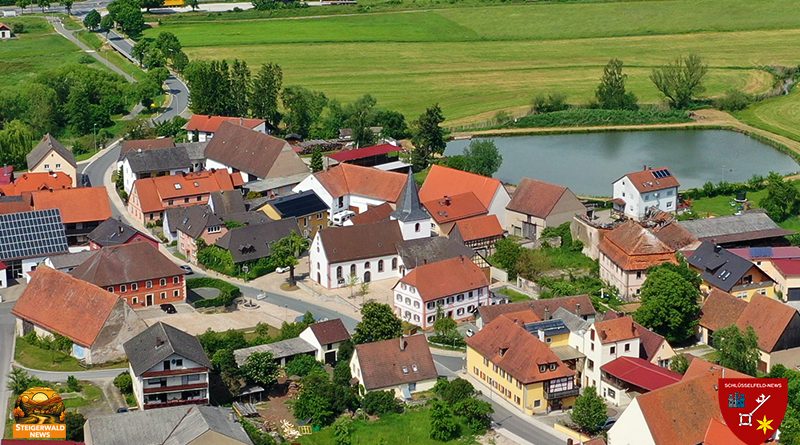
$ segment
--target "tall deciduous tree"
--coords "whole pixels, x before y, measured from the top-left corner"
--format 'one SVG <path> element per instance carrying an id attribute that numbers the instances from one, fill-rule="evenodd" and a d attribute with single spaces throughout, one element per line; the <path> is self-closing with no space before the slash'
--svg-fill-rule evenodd
<path id="1" fill-rule="evenodd" d="M 25 157 L 35 143 L 33 130 L 27 124 L 20 120 L 15 119 L 7 123 L 4 128 L 0 131 L 0 147 L 3 147 L 0 151 L 0 161 L 4 164 L 13 165 L 22 168 L 25 164 Z"/>
<path id="2" fill-rule="evenodd" d="M 755 376 L 757 371 L 760 354 L 757 335 L 751 326 L 748 326 L 743 333 L 737 326 L 733 325 L 714 332 L 713 336 L 714 346 L 717 350 L 719 354 L 719 365 L 750 375 Z"/>
<path id="3" fill-rule="evenodd" d="M 107 35 L 110 30 L 114 28 L 114 20 L 110 15 L 106 15 L 101 18 L 99 25 L 98 31 L 102 32 Z"/>
<path id="4" fill-rule="evenodd" d="M 140 0 L 141 2 L 141 7 L 145 8 L 150 13 L 150 9 L 162 7 L 164 4 L 164 0 Z"/>
<path id="5" fill-rule="evenodd" d="M 782 222 L 792 216 L 796 215 L 800 209 L 800 196 L 793 184 L 787 181 L 778 173 L 772 172 L 767 176 L 766 196 L 760 200 L 759 205 L 766 210 L 770 218 L 778 222 Z"/>
<path id="6" fill-rule="evenodd" d="M 412 141 L 415 147 L 412 153 L 412 163 L 414 167 L 414 171 L 420 171 L 425 169 L 429 165 L 431 157 L 435 154 L 441 155 L 446 148 L 445 131 L 440 125 L 445 119 L 439 104 L 435 104 L 427 109 L 414 123 L 413 128 L 413 136 Z"/>
<path id="7" fill-rule="evenodd" d="M 481 175 L 491 177 L 501 166 L 503 158 L 495 144 L 492 140 L 479 140 L 475 139 L 464 149 L 463 153 L 465 160 L 465 164 L 467 171 Z"/>
<path id="8" fill-rule="evenodd" d="M 657 269 L 648 275 L 641 289 L 640 297 L 642 304 L 633 315 L 637 322 L 663 336 L 671 343 L 681 343 L 695 334 L 699 312 L 698 298 L 700 290 L 676 271 L 665 269 Z"/>
<path id="9" fill-rule="evenodd" d="M 352 132 L 352 140 L 357 147 L 363 147 L 371 145 L 375 142 L 376 138 L 371 129 L 374 117 L 374 109 L 377 103 L 374 97 L 370 95 L 364 95 L 347 107 L 346 113 L 349 114 L 349 118 L 345 121 L 345 126 L 350 128 Z"/>
<path id="10" fill-rule="evenodd" d="M 694 98 L 705 91 L 703 81 L 708 69 L 699 56 L 693 54 L 686 57 L 679 57 L 672 63 L 653 70 L 649 77 L 659 91 L 665 96 L 671 107 L 678 109 L 686 108 Z"/>
<path id="11" fill-rule="evenodd" d="M 603 75 L 595 93 L 596 98 L 599 106 L 604 109 L 635 109 L 637 100 L 635 95 L 630 92 L 626 92 L 625 83 L 627 75 L 622 73 L 623 63 L 621 60 L 615 58 L 610 60 L 604 69 Z"/>
<path id="12" fill-rule="evenodd" d="M 253 383 L 266 388 L 270 386 L 276 382 L 279 374 L 279 368 L 271 352 L 257 352 L 250 355 L 242 367 L 240 368 L 243 376 Z"/>
<path id="13" fill-rule="evenodd" d="M 117 24 L 122 31 L 129 36 L 134 37 L 139 36 L 144 29 L 145 25 L 144 19 L 139 4 L 137 0 L 115 0 L 108 5 L 109 16 Z"/>
<path id="14" fill-rule="evenodd" d="M 85 27 L 91 30 L 95 30 L 99 25 L 101 20 L 101 16 L 97 10 L 93 9 L 84 17 L 83 23 Z"/>
<path id="15" fill-rule="evenodd" d="M 402 323 L 400 319 L 396 317 L 392 309 L 389 305 L 372 301 L 370 301 L 363 305 L 361 311 L 362 319 L 357 325 L 353 337 L 353 341 L 357 344 L 367 343 L 400 337 L 402 334 Z"/>
<path id="16" fill-rule="evenodd" d="M 294 271 L 295 267 L 298 263 L 298 257 L 309 248 L 309 240 L 293 231 L 292 233 L 274 243 L 271 248 L 271 256 L 277 267 L 290 267 L 289 280 L 291 287 L 296 284 Z"/>
<path id="17" fill-rule="evenodd" d="M 71 10 L 74 3 L 74 0 L 59 0 L 59 3 L 65 8 L 67 15 L 71 15 Z"/>
<path id="18" fill-rule="evenodd" d="M 45 9 L 49 8 L 51 5 L 51 4 L 50 0 L 37 0 L 37 4 L 41 9 L 42 13 L 46 12 L 45 11 Z"/>
<path id="19" fill-rule="evenodd" d="M 275 127 L 280 123 L 279 100 L 283 77 L 281 68 L 278 64 L 268 63 L 261 66 L 253 82 L 253 86 L 251 104 L 252 116 L 263 119 Z"/>
<path id="20" fill-rule="evenodd" d="M 31 5 L 31 0 L 16 0 L 15 5 L 21 9 L 23 14 L 26 8 Z"/>
<path id="21" fill-rule="evenodd" d="M 229 84 L 230 88 L 229 92 L 231 101 L 231 107 L 229 115 L 242 117 L 248 115 L 249 106 L 250 80 L 250 71 L 247 66 L 246 62 L 235 59 L 231 67 Z"/>
<path id="22" fill-rule="evenodd" d="M 596 392 L 595 386 L 587 386 L 582 393 L 576 400 L 572 411 L 570 415 L 573 422 L 583 431 L 590 434 L 598 432 L 608 418 L 606 405 L 602 398 Z"/>
<path id="23" fill-rule="evenodd" d="M 327 102 L 326 96 L 322 93 L 309 90 L 303 87 L 295 86 L 285 87 L 282 93 L 281 97 L 286 113 L 284 117 L 288 132 L 298 133 L 303 137 L 308 137 L 312 127 L 317 121 Z"/>
<path id="24" fill-rule="evenodd" d="M 459 436 L 459 427 L 452 410 L 447 404 L 439 400 L 434 400 L 430 413 L 430 437 L 435 440 L 446 442 L 454 439 Z"/>
<path id="25" fill-rule="evenodd" d="M 669 366 L 670 370 L 681 374 L 685 374 L 686 370 L 688 369 L 689 363 L 687 358 L 685 354 L 679 354 L 672 358 Z"/>

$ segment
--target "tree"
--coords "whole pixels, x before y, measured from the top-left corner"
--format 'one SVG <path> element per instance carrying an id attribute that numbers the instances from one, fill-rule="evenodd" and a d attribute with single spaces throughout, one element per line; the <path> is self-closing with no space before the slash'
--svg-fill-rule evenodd
<path id="1" fill-rule="evenodd" d="M 109 13 L 108 15 L 120 28 L 127 35 L 133 37 L 139 36 L 144 29 L 145 23 L 138 0 L 114 0 L 107 7 Z"/>
<path id="2" fill-rule="evenodd" d="M 390 110 L 378 110 L 374 113 L 373 120 L 373 125 L 382 127 L 382 136 L 395 139 L 404 139 L 409 137 L 409 129 L 403 114 L 399 112 Z"/>
<path id="3" fill-rule="evenodd" d="M 704 64 L 699 56 L 693 54 L 686 57 L 679 57 L 672 63 L 653 70 L 649 77 L 659 91 L 664 95 L 672 108 L 681 109 L 686 108 L 696 96 L 704 92 L 703 80 L 709 68 Z"/>
<path id="4" fill-rule="evenodd" d="M 188 0 L 187 3 L 191 8 L 193 12 L 199 8 L 199 0 Z"/>
<path id="5" fill-rule="evenodd" d="M 334 442 L 335 445 L 351 445 L 351 437 L 353 430 L 352 419 L 345 416 L 341 416 L 334 422 L 332 428 L 333 428 Z"/>
<path id="6" fill-rule="evenodd" d="M 28 389 L 30 380 L 30 377 L 26 371 L 20 368 L 13 368 L 9 374 L 7 384 L 7 389 L 13 393 L 14 395 L 18 395 Z"/>
<path id="7" fill-rule="evenodd" d="M 284 119 L 287 128 L 287 132 L 292 132 L 300 134 L 304 138 L 308 136 L 312 127 L 316 122 L 327 102 L 326 96 L 320 92 L 315 92 L 299 86 L 291 86 L 284 89 L 281 95 L 282 102 L 286 112 Z"/>
<path id="8" fill-rule="evenodd" d="M 702 282 L 702 278 L 700 276 L 695 270 L 691 268 L 683 255 L 678 254 L 678 264 L 676 265 L 672 263 L 663 263 L 648 269 L 648 275 L 658 270 L 664 269 L 673 271 L 681 275 L 684 279 L 695 287 L 699 288 Z"/>
<path id="9" fill-rule="evenodd" d="M 230 78 L 229 82 L 230 88 L 228 92 L 231 102 L 230 115 L 235 116 L 246 116 L 249 110 L 250 84 L 250 76 L 251 74 L 246 62 L 236 59 L 231 64 Z"/>
<path id="10" fill-rule="evenodd" d="M 151 7 L 152 8 L 158 8 L 163 6 L 164 4 L 164 0 L 140 0 L 141 4 L 141 7 L 145 8 L 147 12 L 150 12 Z"/>
<path id="11" fill-rule="evenodd" d="M 449 317 L 441 316 L 443 314 L 437 314 L 437 318 L 434 323 L 434 329 L 437 335 L 444 336 L 452 335 L 456 331 L 457 325 L 453 319 Z"/>
<path id="12" fill-rule="evenodd" d="M 83 22 L 84 26 L 89 29 L 92 30 L 96 29 L 100 24 L 101 16 L 97 10 L 93 9 L 85 16 Z"/>
<path id="13" fill-rule="evenodd" d="M 59 0 L 59 2 L 65 9 L 67 13 L 67 15 L 71 15 L 71 10 L 74 3 L 74 0 Z"/>
<path id="14" fill-rule="evenodd" d="M 361 311 L 362 319 L 357 325 L 352 339 L 355 344 L 367 343 L 400 337 L 402 334 L 402 323 L 400 319 L 396 317 L 390 305 L 371 301 L 363 305 Z"/>
<path id="15" fill-rule="evenodd" d="M 681 374 L 685 374 L 685 373 L 688 368 L 689 364 L 688 359 L 685 354 L 679 354 L 672 358 L 669 366 L 670 370 Z"/>
<path id="16" fill-rule="evenodd" d="M 800 196 L 797 190 L 791 182 L 785 181 L 781 175 L 772 171 L 767 177 L 766 196 L 759 201 L 759 205 L 766 210 L 770 218 L 778 222 L 784 221 L 790 217 L 796 215 L 800 210 Z"/>
<path id="17" fill-rule="evenodd" d="M 80 413 L 71 411 L 66 411 L 64 421 L 66 429 L 66 440 L 73 441 L 83 442 L 84 438 L 84 426 L 86 419 L 84 415 Z"/>
<path id="18" fill-rule="evenodd" d="M 26 165 L 25 157 L 34 145 L 34 133 L 30 126 L 17 118 L 5 124 L 4 128 L 0 132 L 0 147 L 4 147 L 0 152 L 0 161 L 5 165 L 13 165 L 21 169 Z"/>
<path id="19" fill-rule="evenodd" d="M 281 115 L 279 111 L 279 100 L 283 79 L 281 67 L 277 64 L 269 63 L 261 66 L 253 82 L 253 87 L 251 104 L 252 116 L 263 119 L 270 123 L 271 125 L 276 126 L 280 123 Z"/>
<path id="20" fill-rule="evenodd" d="M 322 150 L 318 147 L 313 150 L 311 159 L 310 163 L 310 167 L 312 172 L 318 172 L 322 171 L 324 167 L 323 162 Z"/>
<path id="21" fill-rule="evenodd" d="M 298 376 L 303 377 L 309 374 L 315 370 L 323 370 L 324 368 L 322 364 L 313 356 L 309 355 L 301 355 L 294 358 L 286 364 L 285 371 L 287 376 Z"/>
<path id="22" fill-rule="evenodd" d="M 46 12 L 45 11 L 45 9 L 49 8 L 51 5 L 51 4 L 50 0 L 37 0 L 37 4 L 41 9 L 42 13 Z"/>
<path id="23" fill-rule="evenodd" d="M 309 248 L 309 244 L 308 239 L 292 231 L 289 235 L 273 243 L 271 249 L 271 259 L 277 267 L 289 267 L 289 282 L 291 286 L 295 286 L 296 282 L 294 273 L 295 267 L 298 263 L 298 257 Z"/>
<path id="24" fill-rule="evenodd" d="M 603 109 L 637 109 L 637 100 L 635 95 L 630 92 L 626 92 L 625 83 L 627 75 L 622 73 L 623 63 L 620 59 L 612 58 L 605 67 L 601 81 L 596 90 L 595 94 L 599 107 Z"/>
<path id="25" fill-rule="evenodd" d="M 31 5 L 31 0 L 16 0 L 15 5 L 21 9 L 23 14 L 26 8 Z"/>
<path id="26" fill-rule="evenodd" d="M 69 391 L 72 392 L 79 392 L 81 389 L 81 385 L 80 383 L 74 375 L 69 375 L 67 379 L 67 386 Z"/>
<path id="27" fill-rule="evenodd" d="M 132 393 L 133 389 L 131 375 L 126 371 L 124 371 L 118 375 L 114 378 L 113 383 L 123 394 L 127 394 Z"/>
<path id="28" fill-rule="evenodd" d="M 748 326 L 743 333 L 737 326 L 733 325 L 713 332 L 713 338 L 714 346 L 718 352 L 720 365 L 752 376 L 756 376 L 760 354 L 757 335 L 751 326 Z"/>
<path id="29" fill-rule="evenodd" d="M 312 424 L 324 426 L 333 422 L 339 415 L 347 410 L 353 410 L 358 407 L 358 401 L 351 387 L 339 385 L 331 382 L 325 372 L 313 372 L 302 379 L 299 395 L 292 407 L 296 419 L 311 419 Z"/>
<path id="30" fill-rule="evenodd" d="M 455 404 L 454 408 L 454 412 L 465 419 L 467 425 L 471 433 L 477 435 L 485 433 L 491 427 L 491 415 L 494 411 L 490 403 L 473 397 L 469 397 Z"/>
<path id="31" fill-rule="evenodd" d="M 452 381 L 443 378 L 438 380 L 434 386 L 433 390 L 439 397 L 450 405 L 454 405 L 475 395 L 475 390 L 473 385 L 468 381 L 462 378 L 457 378 Z"/>
<path id="32" fill-rule="evenodd" d="M 466 170 L 470 172 L 485 176 L 490 177 L 500 168 L 503 160 L 502 156 L 492 140 L 479 140 L 475 139 L 464 149 L 463 154 L 465 161 Z"/>
<path id="33" fill-rule="evenodd" d="M 517 272 L 516 265 L 522 251 L 521 245 L 509 238 L 504 238 L 495 243 L 495 253 L 491 256 L 492 264 L 498 266 L 508 272 L 510 280 L 516 278 Z"/>
<path id="34" fill-rule="evenodd" d="M 521 249 L 520 254 L 515 264 L 514 269 L 517 275 L 529 280 L 535 280 L 541 277 L 543 273 L 553 268 L 549 256 L 540 249 Z"/>
<path id="35" fill-rule="evenodd" d="M 699 315 L 699 308 L 698 304 L 699 290 L 675 271 L 664 269 L 658 269 L 647 276 L 640 293 L 641 305 L 633 315 L 637 322 L 663 336 L 672 344 L 681 343 L 694 335 Z"/>
<path id="36" fill-rule="evenodd" d="M 253 383 L 266 388 L 275 383 L 279 374 L 279 367 L 275 361 L 271 352 L 257 352 L 250 355 L 240 369 L 243 376 Z"/>
<path id="37" fill-rule="evenodd" d="M 370 415 L 376 415 L 380 416 L 391 413 L 399 413 L 403 411 L 402 405 L 397 399 L 393 391 L 371 391 L 366 394 L 363 399 L 361 405 L 365 412 Z"/>
<path id="38" fill-rule="evenodd" d="M 435 440 L 446 442 L 454 439 L 459 436 L 459 426 L 451 409 L 446 403 L 436 399 L 432 404 L 430 415 L 431 428 L 430 437 Z"/>
<path id="39" fill-rule="evenodd" d="M 107 35 L 110 30 L 113 29 L 114 25 L 114 21 L 112 17 L 109 15 L 107 15 L 102 17 L 99 23 L 99 27 L 98 30 L 106 34 Z"/>
<path id="40" fill-rule="evenodd" d="M 596 392 L 596 388 L 592 386 L 587 386 L 581 395 L 576 399 L 575 404 L 571 413 L 571 420 L 584 432 L 591 434 L 597 433 L 602 427 L 608 418 L 607 413 L 607 408 L 602 398 Z"/>
<path id="41" fill-rule="evenodd" d="M 373 121 L 374 114 L 373 110 L 378 102 L 370 95 L 364 95 L 348 106 L 344 113 L 349 116 L 343 125 L 351 129 L 353 143 L 358 147 L 370 146 L 375 143 L 376 138 L 371 128 Z"/>
<path id="42" fill-rule="evenodd" d="M 349 360 L 343 360 L 340 358 L 333 370 L 333 382 L 340 386 L 350 386 L 351 384 L 352 376 L 349 364 Z"/>
<path id="43" fill-rule="evenodd" d="M 414 123 L 412 142 L 415 147 L 412 153 L 412 164 L 414 164 L 414 171 L 420 171 L 425 169 L 429 165 L 431 157 L 435 154 L 441 155 L 444 151 L 446 147 L 445 136 L 445 130 L 440 125 L 445 119 L 441 109 L 437 103 L 427 109 Z"/>

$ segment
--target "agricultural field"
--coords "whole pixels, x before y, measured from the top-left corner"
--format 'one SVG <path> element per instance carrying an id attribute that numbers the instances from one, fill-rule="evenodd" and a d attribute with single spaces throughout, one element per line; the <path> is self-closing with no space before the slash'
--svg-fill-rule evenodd
<path id="1" fill-rule="evenodd" d="M 800 141 L 800 92 L 796 87 L 790 95 L 771 98 L 759 103 L 757 103 L 742 111 L 735 113 L 736 117 L 748 124 L 795 140 Z"/>
<path id="2" fill-rule="evenodd" d="M 590 101 L 605 64 L 613 56 L 625 61 L 629 87 L 645 102 L 656 103 L 660 98 L 648 77 L 652 68 L 689 53 L 699 53 L 710 65 L 706 95 L 715 96 L 735 87 L 752 93 L 770 89 L 773 77 L 758 68 L 767 65 L 797 65 L 800 59 L 794 49 L 800 44 L 800 10 L 789 0 L 728 0 L 720 1 L 673 0 L 636 2 L 528 4 L 394 11 L 325 17 L 282 19 L 236 19 L 245 13 L 183 15 L 161 19 L 161 24 L 145 32 L 152 37 L 162 30 L 176 33 L 190 58 L 242 58 L 252 66 L 274 61 L 283 67 L 285 85 L 298 84 L 325 92 L 330 97 L 346 101 L 370 92 L 382 106 L 397 109 L 413 118 L 428 105 L 439 102 L 451 124 L 490 118 L 497 111 L 525 112 L 534 94 L 558 91 L 565 93 L 572 104 Z M 213 28 L 213 39 L 209 39 L 209 28 Z"/>

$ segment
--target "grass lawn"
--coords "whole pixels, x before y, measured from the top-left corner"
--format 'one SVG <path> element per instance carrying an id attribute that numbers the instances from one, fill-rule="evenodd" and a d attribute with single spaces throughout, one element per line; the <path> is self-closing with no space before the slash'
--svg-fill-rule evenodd
<path id="1" fill-rule="evenodd" d="M 711 198 L 701 198 L 692 202 L 692 208 L 698 218 L 704 218 L 714 216 L 722 216 L 733 215 L 738 209 L 737 205 L 730 205 L 733 200 L 733 196 L 719 196 Z M 777 224 L 785 229 L 794 230 L 800 232 L 800 216 L 795 216 Z M 754 192 L 748 192 L 747 197 L 754 207 L 758 207 L 759 201 L 766 196 L 766 190 Z M 792 184 L 800 191 L 800 181 L 793 181 Z"/>
<path id="2" fill-rule="evenodd" d="M 527 301 L 532 298 L 527 295 L 519 292 L 509 288 L 501 288 L 496 291 L 508 297 L 512 303 L 513 302 Z"/>
<path id="3" fill-rule="evenodd" d="M 376 97 L 381 106 L 397 109 L 413 119 L 428 105 L 439 102 L 451 123 L 466 123 L 465 118 L 482 114 L 482 119 L 490 119 L 497 109 L 520 111 L 528 107 L 532 97 L 539 92 L 562 91 L 572 103 L 583 103 L 591 99 L 605 63 L 613 56 L 625 61 L 629 87 L 646 103 L 661 100 L 648 77 L 652 68 L 689 52 L 701 55 L 710 64 L 706 94 L 714 96 L 734 87 L 752 92 L 765 90 L 771 86 L 771 76 L 757 67 L 772 64 L 792 66 L 798 63 L 795 49 L 800 43 L 800 11 L 791 0 L 722 0 L 718 1 L 672 0 L 665 1 L 523 4 L 433 9 L 318 18 L 237 20 L 237 13 L 214 16 L 214 39 L 208 39 L 207 16 L 163 17 L 160 25 L 144 33 L 154 37 L 160 30 L 176 33 L 190 58 L 238 57 L 247 61 L 254 69 L 263 62 L 277 62 L 284 68 L 284 85 L 300 84 L 324 92 L 330 97 L 348 101 L 368 92 Z"/>
<path id="4" fill-rule="evenodd" d="M 64 396 L 64 402 L 66 409 L 71 409 L 83 407 L 97 403 L 102 400 L 103 396 L 102 390 L 92 383 L 85 381 L 80 382 L 82 388 L 80 392 L 74 396 Z M 68 391 L 64 384 L 62 388 L 57 389 L 58 392 L 64 392 Z"/>
<path id="5" fill-rule="evenodd" d="M 374 422 L 360 421 L 353 421 L 353 433 L 351 437 L 353 444 L 379 444 L 382 438 L 386 443 L 394 445 L 432 445 L 445 443 L 430 438 L 430 421 L 428 408 L 411 409 L 401 414 L 388 415 Z M 328 445 L 334 443 L 332 428 L 328 427 L 317 433 L 301 437 L 298 441 L 303 445 Z M 456 441 L 452 441 L 447 443 L 475 443 L 471 436 Z"/>
<path id="6" fill-rule="evenodd" d="M 76 358 L 57 351 L 46 350 L 29 344 L 23 338 L 19 337 L 16 340 L 15 355 L 14 360 L 22 366 L 33 369 L 49 371 L 61 371 L 65 372 L 74 371 L 83 371 L 89 368 L 96 369 L 123 368 L 127 366 L 127 362 L 114 362 L 88 367 L 82 366 Z"/>
<path id="7" fill-rule="evenodd" d="M 563 270 L 568 269 L 592 269 L 596 264 L 596 262 L 590 258 L 584 255 L 579 251 L 571 251 L 566 249 L 544 248 L 539 250 L 544 253 L 548 258 L 553 269 Z"/>
<path id="8" fill-rule="evenodd" d="M 736 117 L 748 124 L 795 140 L 800 141 L 800 91 L 797 87 L 789 95 L 776 97 L 755 104 L 742 111 L 735 113 Z"/>

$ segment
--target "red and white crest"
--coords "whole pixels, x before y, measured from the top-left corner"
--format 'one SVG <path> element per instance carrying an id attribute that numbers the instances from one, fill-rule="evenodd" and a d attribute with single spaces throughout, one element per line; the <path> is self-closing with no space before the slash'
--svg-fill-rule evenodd
<path id="1" fill-rule="evenodd" d="M 722 416 L 729 429 L 741 440 L 748 445 L 755 445 L 762 444 L 772 437 L 778 429 L 784 417 L 788 402 L 788 383 L 786 378 L 720 378 L 718 386 L 719 402 Z"/>

